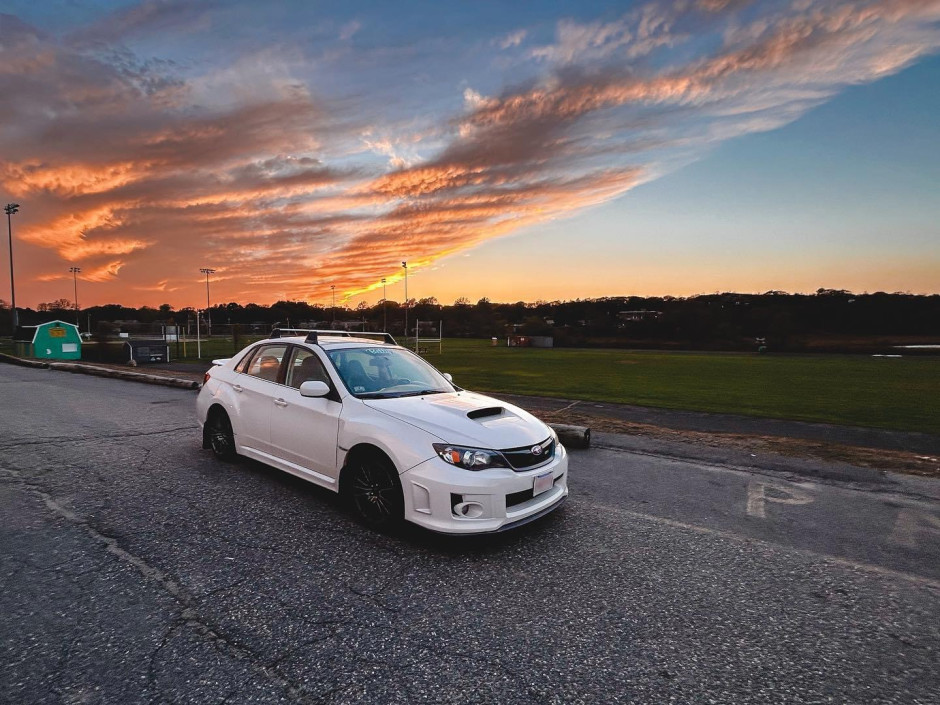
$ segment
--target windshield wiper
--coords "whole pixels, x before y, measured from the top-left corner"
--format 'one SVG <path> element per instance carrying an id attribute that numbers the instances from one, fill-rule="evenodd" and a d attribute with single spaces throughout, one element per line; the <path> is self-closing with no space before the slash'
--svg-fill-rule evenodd
<path id="1" fill-rule="evenodd" d="M 373 392 L 375 393 L 364 393 L 356 394 L 357 398 L 364 399 L 380 399 L 391 398 L 399 395 L 393 393 Z"/>
<path id="2" fill-rule="evenodd" d="M 410 392 L 404 392 L 396 396 L 404 397 L 424 395 L 432 394 L 445 393 L 445 390 L 431 389 L 427 389 L 418 391 Z"/>

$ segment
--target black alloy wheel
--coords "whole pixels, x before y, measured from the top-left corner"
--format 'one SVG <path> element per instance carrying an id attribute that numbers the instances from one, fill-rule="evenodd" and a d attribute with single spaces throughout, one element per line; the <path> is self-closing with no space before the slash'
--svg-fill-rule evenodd
<path id="1" fill-rule="evenodd" d="M 403 521 L 404 507 L 401 486 L 397 476 L 389 462 L 377 456 L 366 456 L 358 458 L 349 469 L 351 474 L 348 479 L 349 495 L 352 507 L 360 520 L 368 526 L 378 529 L 388 529 L 398 526 Z"/>
<path id="2" fill-rule="evenodd" d="M 225 461 L 229 461 L 234 460 L 237 454 L 236 449 L 233 430 L 228 416 L 223 412 L 215 413 L 210 423 L 209 434 L 209 440 L 211 448 L 216 457 Z"/>

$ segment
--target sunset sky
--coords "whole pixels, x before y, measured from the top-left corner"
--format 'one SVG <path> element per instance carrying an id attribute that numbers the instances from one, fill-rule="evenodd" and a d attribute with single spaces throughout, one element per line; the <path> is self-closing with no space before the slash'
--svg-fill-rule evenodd
<path id="1" fill-rule="evenodd" d="M 682 0 L 654 2 L 345 2 L 4 0 L 0 17 L 0 200 L 22 204 L 13 220 L 17 303 L 24 307 L 73 295 L 70 266 L 80 266 L 80 304 L 203 306 L 206 298 L 202 267 L 213 267 L 212 302 L 268 303 L 285 298 L 328 304 L 331 284 L 350 304 L 381 299 L 384 275 L 390 299 L 403 300 L 401 260 L 409 260 L 409 296 L 502 301 L 764 290 L 813 291 L 818 287 L 940 293 L 940 0 Z M 9 302 L 8 250 L 2 246 L 0 298 Z"/>

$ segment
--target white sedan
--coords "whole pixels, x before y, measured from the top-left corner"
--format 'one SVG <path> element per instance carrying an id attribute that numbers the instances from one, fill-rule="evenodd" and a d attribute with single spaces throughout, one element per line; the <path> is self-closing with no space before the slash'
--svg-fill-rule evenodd
<path id="1" fill-rule="evenodd" d="M 567 454 L 554 432 L 537 418 L 512 405 L 462 389 L 420 357 L 399 346 L 386 334 L 378 342 L 361 333 L 355 338 L 327 331 L 304 331 L 299 336 L 292 330 L 252 345 L 209 370 L 196 404 L 204 445 L 225 461 L 243 455 L 343 494 L 361 521 L 374 528 L 387 529 L 405 520 L 438 532 L 470 534 L 505 530 L 541 517 L 561 505 L 567 496 Z"/>

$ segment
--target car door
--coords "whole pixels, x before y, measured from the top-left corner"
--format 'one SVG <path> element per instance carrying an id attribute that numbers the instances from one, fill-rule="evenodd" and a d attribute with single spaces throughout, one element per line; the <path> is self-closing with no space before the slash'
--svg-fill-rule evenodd
<path id="1" fill-rule="evenodd" d="M 282 364 L 287 355 L 288 344 L 268 344 L 260 346 L 246 363 L 238 366 L 232 385 L 237 406 L 235 430 L 239 437 L 239 445 L 264 453 L 271 453 L 270 429 L 272 409 L 274 409 L 274 398 L 279 394 Z"/>
<path id="2" fill-rule="evenodd" d="M 298 389 L 304 381 L 324 381 L 335 391 L 335 386 L 327 372 L 324 363 L 314 350 L 294 346 L 285 370 L 285 383 L 274 400 L 274 408 L 271 418 L 271 437 L 272 453 L 305 471 L 305 475 L 318 484 L 335 487 L 338 474 L 337 467 L 337 444 L 339 421 L 343 406 L 335 392 L 328 397 L 303 397 Z"/>

